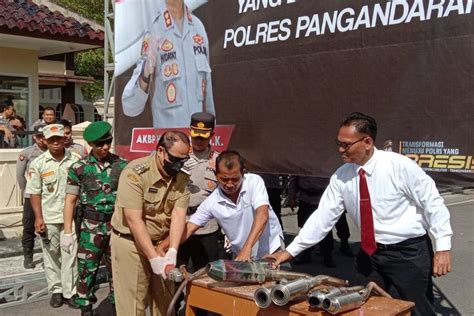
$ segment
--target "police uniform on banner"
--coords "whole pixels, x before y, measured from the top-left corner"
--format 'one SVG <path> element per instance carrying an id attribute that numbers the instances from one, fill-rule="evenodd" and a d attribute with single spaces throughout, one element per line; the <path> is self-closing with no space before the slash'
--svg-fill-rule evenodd
<path id="1" fill-rule="evenodd" d="M 219 153 L 209 148 L 203 152 L 190 152 L 190 158 L 185 164 L 183 168 L 190 174 L 190 179 L 188 186 L 190 193 L 190 200 L 187 219 L 195 212 L 200 204 L 210 195 L 217 185 L 217 181 L 215 175 L 215 165 L 216 159 Z M 222 246 L 219 242 L 221 235 L 219 231 L 219 227 L 216 220 L 212 219 L 203 227 L 199 229 L 184 243 L 179 248 L 177 265 L 188 264 L 190 257 L 192 262 L 192 270 L 195 271 L 203 267 L 208 263 L 219 259 L 220 249 Z M 192 115 L 191 120 L 191 137 L 202 137 L 207 139 L 211 137 L 215 122 L 215 118 L 212 114 L 201 112 Z"/>
<path id="2" fill-rule="evenodd" d="M 22 244 L 24 259 L 24 268 L 29 269 L 36 267 L 33 261 L 34 242 L 36 235 L 35 236 L 34 220 L 35 220 L 29 194 L 25 193 L 24 194 L 23 212 L 22 221 L 23 227 Z M 16 165 L 16 177 L 21 191 L 24 192 L 26 188 L 27 180 L 28 170 L 32 162 L 38 157 L 45 152 L 46 149 L 41 149 L 35 141 L 35 144 L 26 148 L 20 152 Z M 34 129 L 35 135 L 43 135 L 42 131 L 45 125 L 37 125 Z"/>
<path id="3" fill-rule="evenodd" d="M 175 290 L 173 281 L 164 280 L 161 276 L 154 274 L 147 258 L 136 246 L 131 232 L 124 215 L 124 208 L 137 209 L 142 209 L 146 228 L 154 245 L 168 236 L 170 227 L 172 210 L 176 207 L 188 208 L 189 199 L 189 190 L 187 189 L 188 175 L 181 172 L 170 181 L 165 180 L 160 173 L 156 164 L 156 154 L 134 160 L 124 169 L 120 177 L 115 208 L 111 223 L 113 230 L 111 241 L 113 278 L 114 282 L 116 310 L 118 315 L 145 315 L 144 311 L 147 305 L 147 296 L 154 315 L 165 315 Z"/>
<path id="4" fill-rule="evenodd" d="M 134 117 L 142 113 L 150 94 L 152 94 L 152 101 L 153 127 L 160 128 L 187 127 L 192 113 L 204 111 L 215 114 L 212 90 L 211 75 L 211 69 L 209 63 L 209 45 L 207 35 L 202 22 L 185 7 L 182 30 L 176 23 L 167 9 L 164 1 L 160 1 L 160 9 L 149 31 L 144 38 L 142 46 L 142 56 L 138 59 L 136 67 L 131 78 L 124 89 L 122 99 L 122 104 L 125 115 Z M 143 91 L 138 84 L 145 64 L 147 50 L 154 46 L 150 45 L 152 39 L 158 42 L 158 52 L 154 74 L 154 78 L 148 78 L 150 85 L 147 92 Z"/>
<path id="5" fill-rule="evenodd" d="M 69 167 L 80 159 L 78 155 L 72 152 L 65 150 L 64 158 L 60 161 L 55 160 L 49 151 L 45 152 L 37 158 L 33 162 L 28 170 L 28 180 L 26 190 L 26 194 L 37 194 L 41 195 L 41 199 L 42 213 L 46 228 L 46 236 L 42 240 L 43 259 L 46 277 L 49 291 L 54 294 L 61 293 L 65 299 L 70 299 L 76 292 L 77 269 L 76 258 L 76 253 L 77 247 L 73 247 L 73 251 L 67 252 L 60 248 L 60 235 L 63 234 L 63 213 L 65 198 L 65 192 L 67 181 L 67 176 Z M 64 127 L 59 124 L 51 124 L 44 127 L 43 132 L 45 139 L 55 136 L 64 136 Z"/>

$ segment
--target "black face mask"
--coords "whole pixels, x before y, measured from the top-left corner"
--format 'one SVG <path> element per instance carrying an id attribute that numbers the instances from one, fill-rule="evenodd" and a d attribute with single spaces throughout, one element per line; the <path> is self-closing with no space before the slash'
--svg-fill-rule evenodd
<path id="1" fill-rule="evenodd" d="M 164 161 L 163 168 L 166 173 L 170 176 L 173 177 L 177 175 L 181 170 L 184 164 L 184 162 L 179 161 L 174 163 L 170 162 L 165 159 Z"/>

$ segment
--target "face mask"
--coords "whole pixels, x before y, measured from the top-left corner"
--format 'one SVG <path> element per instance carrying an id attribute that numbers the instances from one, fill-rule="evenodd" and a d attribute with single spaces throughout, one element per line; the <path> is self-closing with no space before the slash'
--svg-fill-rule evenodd
<path id="1" fill-rule="evenodd" d="M 168 161 L 165 159 L 164 161 L 163 168 L 166 173 L 170 176 L 173 177 L 177 175 L 181 170 L 184 164 L 184 162 L 177 162 L 173 163 Z"/>

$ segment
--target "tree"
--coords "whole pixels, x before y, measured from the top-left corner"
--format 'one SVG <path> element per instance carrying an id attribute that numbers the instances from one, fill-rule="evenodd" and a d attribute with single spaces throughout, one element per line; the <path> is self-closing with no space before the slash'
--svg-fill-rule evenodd
<path id="1" fill-rule="evenodd" d="M 104 52 L 102 48 L 98 49 L 75 53 L 75 74 L 83 76 L 91 76 L 95 78 L 95 82 L 82 87 L 82 93 L 86 101 L 94 102 L 104 97 L 104 93 L 103 89 L 104 83 L 104 78 L 103 74 L 104 68 Z M 104 24 L 104 0 L 83 0 L 79 1 L 75 0 L 52 0 L 57 4 L 90 19 L 91 19 L 100 24 Z"/>

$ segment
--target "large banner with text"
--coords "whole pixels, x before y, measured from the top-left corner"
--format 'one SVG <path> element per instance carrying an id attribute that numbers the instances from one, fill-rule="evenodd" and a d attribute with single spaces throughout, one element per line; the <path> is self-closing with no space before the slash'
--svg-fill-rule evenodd
<path id="1" fill-rule="evenodd" d="M 394 0 L 390 1 L 346 0 L 188 0 L 187 6 L 177 11 L 167 6 L 164 0 L 121 0 L 116 2 L 116 61 L 115 130 L 118 148 L 133 155 L 146 154 L 135 150 L 139 133 L 143 127 L 148 135 L 155 129 L 187 128 L 192 112 L 205 111 L 216 114 L 218 125 L 235 127 L 228 139 L 227 147 L 240 151 L 248 161 L 250 170 L 273 173 L 329 176 L 341 163 L 334 140 L 341 120 L 347 114 L 354 111 L 364 112 L 376 118 L 380 129 L 376 144 L 379 149 L 389 141 L 393 150 L 413 159 L 440 183 L 472 186 L 474 178 L 474 133 L 472 127 L 474 112 L 474 25 L 472 0 Z"/>

